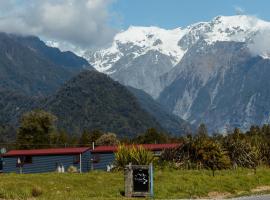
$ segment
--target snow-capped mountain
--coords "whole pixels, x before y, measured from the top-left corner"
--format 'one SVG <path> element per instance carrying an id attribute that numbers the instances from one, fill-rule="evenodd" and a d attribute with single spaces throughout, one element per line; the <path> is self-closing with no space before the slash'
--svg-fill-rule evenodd
<path id="1" fill-rule="evenodd" d="M 269 113 L 270 107 L 268 102 L 270 97 L 270 82 L 268 78 L 270 74 L 269 46 L 267 48 L 259 41 L 262 40 L 269 45 L 270 40 L 266 38 L 263 34 L 269 30 L 270 23 L 252 17 L 244 16 L 237 16 L 233 17 L 216 17 L 210 24 L 204 23 L 193 26 L 193 34 L 187 35 L 191 44 L 179 63 L 174 68 L 164 75 L 161 76 L 164 88 L 159 96 L 158 100 L 172 112 L 195 125 L 205 122 L 212 131 L 220 131 L 224 132 L 238 126 L 243 129 L 248 129 L 252 124 L 261 125 L 265 123 L 270 123 Z M 210 31 L 209 26 L 213 30 L 219 31 Z M 230 23 L 229 19 L 234 21 Z"/>
<path id="2" fill-rule="evenodd" d="M 173 64 L 177 64 L 183 56 L 184 52 L 178 44 L 179 40 L 184 33 L 184 32 L 181 28 L 177 28 L 172 30 L 168 30 L 156 27 L 139 27 L 131 26 L 125 31 L 120 32 L 116 35 L 112 44 L 109 48 L 103 49 L 92 54 L 89 52 L 85 55 L 95 66 L 98 71 L 109 73 L 114 73 L 110 70 L 113 66 L 113 65 L 123 57 L 128 56 L 132 56 L 134 59 L 145 54 L 150 51 L 157 51 L 169 57 Z"/>
<path id="3" fill-rule="evenodd" d="M 110 70 L 116 62 L 123 57 L 132 54 L 134 58 L 144 55 L 149 51 L 157 51 L 165 55 L 169 56 L 174 65 L 180 61 L 187 49 L 199 40 L 204 39 L 210 44 L 211 44 L 217 41 L 227 41 L 244 42 L 248 41 L 252 42 L 252 40 L 259 32 L 270 29 L 270 23 L 252 16 L 242 15 L 235 16 L 219 16 L 208 22 L 202 22 L 194 24 L 185 28 L 179 28 L 168 30 L 157 27 L 138 27 L 132 26 L 126 30 L 119 33 L 115 36 L 111 46 L 109 47 L 93 53 L 87 51 L 84 56 L 95 66 L 98 71 L 109 73 L 114 73 Z"/>
<path id="4" fill-rule="evenodd" d="M 241 15 L 234 16 L 219 16 L 208 22 L 200 22 L 186 27 L 167 30 L 156 27 L 132 27 L 117 34 L 110 47 L 94 52 L 88 51 L 83 55 L 98 71 L 108 74 L 114 79 L 125 85 L 131 86 L 145 91 L 165 106 L 173 113 L 194 124 L 206 123 L 211 130 L 223 131 L 236 126 L 245 129 L 254 124 L 270 123 L 270 97 L 270 74 L 270 23 L 253 16 Z"/>
<path id="5" fill-rule="evenodd" d="M 184 28 L 177 28 L 172 30 L 168 30 L 156 27 L 136 27 L 132 26 L 128 29 L 117 34 L 114 39 L 110 47 L 94 52 L 87 51 L 83 56 L 99 71 L 110 75 L 121 83 L 142 89 L 150 94 L 156 99 L 165 86 L 158 78 L 168 72 L 179 63 L 187 51 L 196 43 L 203 40 L 209 45 L 213 44 L 218 41 L 223 41 L 246 42 L 252 49 L 256 49 L 256 44 L 253 43 L 258 35 L 266 30 L 270 30 L 270 23 L 252 16 L 240 15 L 235 16 L 219 16 L 208 22 L 202 22 L 194 24 Z M 269 51 L 257 52 L 265 57 L 269 56 Z"/>

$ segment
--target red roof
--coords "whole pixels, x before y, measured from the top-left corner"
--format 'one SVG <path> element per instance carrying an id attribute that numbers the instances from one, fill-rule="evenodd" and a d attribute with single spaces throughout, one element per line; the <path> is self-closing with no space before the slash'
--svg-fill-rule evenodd
<path id="1" fill-rule="evenodd" d="M 91 149 L 88 147 L 79 147 L 77 148 L 59 148 L 43 149 L 23 150 L 12 150 L 7 153 L 2 155 L 2 157 L 25 156 L 29 156 L 48 155 L 61 155 L 78 154 L 83 153 Z M 152 151 L 158 151 L 166 149 L 170 149 L 178 147 L 181 144 L 134 144 L 135 147 L 143 146 L 146 149 Z M 117 146 L 98 146 L 93 150 L 91 150 L 91 152 L 96 153 L 103 153 L 116 152 L 117 150 Z M 130 145 L 128 146 L 132 146 L 134 145 Z"/>
<path id="2" fill-rule="evenodd" d="M 46 155 L 57 155 L 74 154 L 78 154 L 83 153 L 88 150 L 90 150 L 90 148 L 88 147 L 80 147 L 76 148 L 59 148 L 43 149 L 25 150 L 12 150 L 7 153 L 1 156 L 5 157 L 20 156 L 29 156 Z"/>
<path id="3" fill-rule="evenodd" d="M 153 151 L 158 151 L 168 149 L 176 148 L 180 146 L 180 144 L 134 144 L 135 147 L 137 147 L 141 146 L 148 150 Z M 101 153 L 116 152 L 117 150 L 117 146 L 98 146 L 93 150 L 91 150 L 91 152 L 96 153 Z M 130 145 L 128 146 L 132 146 L 134 145 Z"/>

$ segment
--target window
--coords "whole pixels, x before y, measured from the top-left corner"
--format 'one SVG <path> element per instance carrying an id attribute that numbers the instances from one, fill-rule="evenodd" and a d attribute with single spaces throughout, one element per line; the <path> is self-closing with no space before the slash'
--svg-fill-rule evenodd
<path id="1" fill-rule="evenodd" d="M 91 160 L 92 160 L 93 163 L 99 163 L 100 161 L 100 154 L 94 154 Z"/>
<path id="2" fill-rule="evenodd" d="M 27 164 L 32 164 L 32 156 L 25 156 L 24 158 L 24 162 L 22 163 Z"/>
<path id="3" fill-rule="evenodd" d="M 161 156 L 161 153 L 163 152 L 159 151 L 154 151 L 154 156 L 158 156 L 157 157 Z"/>
<path id="4" fill-rule="evenodd" d="M 17 158 L 17 162 L 16 165 L 17 167 L 21 167 L 26 164 L 32 164 L 32 156 L 21 156 Z"/>
<path id="5" fill-rule="evenodd" d="M 73 158 L 73 164 L 77 164 L 80 163 L 80 155 L 75 155 Z"/>

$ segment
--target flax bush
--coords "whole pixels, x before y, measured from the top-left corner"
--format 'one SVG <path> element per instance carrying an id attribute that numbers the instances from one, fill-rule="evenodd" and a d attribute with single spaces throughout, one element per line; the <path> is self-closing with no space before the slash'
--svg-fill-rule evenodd
<path id="1" fill-rule="evenodd" d="M 153 160 L 154 157 L 152 152 L 147 150 L 141 146 L 131 146 L 121 145 L 119 146 L 118 147 L 118 151 L 115 156 L 115 164 L 118 169 L 122 169 L 127 165 L 130 163 L 131 163 L 134 165 L 146 165 L 150 164 Z"/>

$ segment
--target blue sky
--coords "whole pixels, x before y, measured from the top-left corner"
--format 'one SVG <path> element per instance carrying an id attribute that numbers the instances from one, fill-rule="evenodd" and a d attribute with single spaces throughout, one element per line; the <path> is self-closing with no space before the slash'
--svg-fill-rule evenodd
<path id="1" fill-rule="evenodd" d="M 186 26 L 199 21 L 208 21 L 218 15 L 235 15 L 237 11 L 242 10 L 244 14 L 255 15 L 263 19 L 270 21 L 270 0 L 116 0 L 111 6 L 111 11 L 116 13 L 119 17 L 121 19 L 118 24 L 113 24 L 124 29 L 130 26 L 130 25 L 147 26 L 153 25 L 165 28 L 173 28 L 181 26 Z"/>

